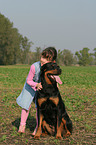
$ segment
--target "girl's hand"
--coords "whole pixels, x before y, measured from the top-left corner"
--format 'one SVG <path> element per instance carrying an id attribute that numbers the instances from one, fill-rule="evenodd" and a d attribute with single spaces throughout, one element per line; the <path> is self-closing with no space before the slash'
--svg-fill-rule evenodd
<path id="1" fill-rule="evenodd" d="M 39 83 L 37 83 L 36 88 L 37 90 L 41 90 L 42 88 L 41 82 Z"/>

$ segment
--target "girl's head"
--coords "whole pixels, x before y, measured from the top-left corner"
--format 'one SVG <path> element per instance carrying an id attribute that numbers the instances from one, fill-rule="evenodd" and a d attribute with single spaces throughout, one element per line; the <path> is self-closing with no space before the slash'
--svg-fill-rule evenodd
<path id="1" fill-rule="evenodd" d="M 45 49 L 44 49 L 41 54 L 41 66 L 48 62 L 55 61 L 57 57 L 57 50 L 53 47 L 49 47 Z"/>

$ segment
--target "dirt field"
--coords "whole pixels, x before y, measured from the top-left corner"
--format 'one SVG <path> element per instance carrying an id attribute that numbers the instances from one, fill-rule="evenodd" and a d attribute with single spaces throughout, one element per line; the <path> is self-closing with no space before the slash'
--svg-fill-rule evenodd
<path id="1" fill-rule="evenodd" d="M 43 137 L 41 136 L 40 140 L 34 140 L 34 139 L 31 134 L 34 129 L 36 125 L 36 114 L 35 105 L 33 102 L 27 122 L 26 129 L 26 133 L 24 134 L 19 134 L 18 131 L 20 120 L 21 109 L 16 103 L 16 99 L 20 93 L 23 87 L 24 82 L 29 70 L 29 66 L 21 67 L 21 68 L 17 66 L 12 67 L 8 66 L 10 67 L 0 67 L 0 145 L 37 145 L 35 144 L 42 145 L 76 145 L 95 145 L 96 143 L 96 67 L 92 67 L 91 69 L 88 67 L 83 68 L 83 67 L 77 69 L 77 67 L 62 67 L 62 75 L 60 76 L 63 82 L 64 83 L 60 86 L 59 86 L 61 94 L 62 97 L 65 103 L 67 111 L 73 123 L 73 132 L 71 136 L 67 138 L 62 138 L 62 140 L 59 140 L 55 139 L 55 136 L 49 136 Z"/>

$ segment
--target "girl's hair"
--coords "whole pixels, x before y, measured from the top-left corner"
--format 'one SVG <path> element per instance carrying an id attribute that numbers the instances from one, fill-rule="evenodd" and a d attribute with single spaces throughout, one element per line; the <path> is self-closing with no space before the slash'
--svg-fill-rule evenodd
<path id="1" fill-rule="evenodd" d="M 48 61 L 52 61 L 56 60 L 57 56 L 57 50 L 53 47 L 49 47 L 45 49 L 44 49 L 41 54 L 42 57 L 47 59 Z"/>

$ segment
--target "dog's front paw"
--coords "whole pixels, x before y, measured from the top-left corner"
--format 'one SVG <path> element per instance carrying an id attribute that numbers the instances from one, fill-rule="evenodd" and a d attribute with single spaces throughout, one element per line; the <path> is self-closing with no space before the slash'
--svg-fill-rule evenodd
<path id="1" fill-rule="evenodd" d="M 62 139 L 62 136 L 58 136 L 57 134 L 56 139 Z"/>
<path id="2" fill-rule="evenodd" d="M 65 137 L 69 137 L 71 134 L 69 131 L 63 136 Z"/>
<path id="3" fill-rule="evenodd" d="M 40 139 L 40 136 L 36 135 L 35 134 L 34 139 Z"/>

